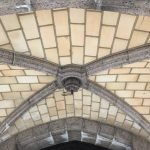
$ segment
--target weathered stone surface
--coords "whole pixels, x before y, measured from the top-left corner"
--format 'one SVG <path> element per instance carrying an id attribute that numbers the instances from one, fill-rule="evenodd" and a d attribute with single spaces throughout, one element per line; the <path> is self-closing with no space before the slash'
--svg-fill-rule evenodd
<path id="1" fill-rule="evenodd" d="M 98 125 L 100 123 L 95 121 L 90 121 L 86 119 L 76 118 L 72 117 L 72 118 L 63 119 L 44 124 L 22 132 L 15 136 L 0 144 L 0 149 L 3 150 L 38 150 L 41 148 L 45 148 L 46 146 L 50 146 L 52 145 L 74 140 L 86 142 L 106 147 L 111 149 L 118 150 L 131 150 L 133 145 L 133 150 L 149 150 L 149 145 L 150 143 L 144 139 L 140 137 L 134 135 L 122 129 L 109 125 L 101 123 L 100 124 L 100 130 L 95 131 L 94 127 L 98 128 L 97 127 L 97 123 Z M 80 130 L 77 128 L 69 128 L 69 130 L 67 130 L 66 126 L 66 122 L 70 122 L 76 126 L 76 120 L 81 121 L 81 120 L 85 123 L 87 123 L 86 128 L 88 132 L 84 132 Z M 47 131 L 49 135 L 48 137 L 46 137 L 42 135 L 47 135 Z M 52 135 L 49 133 L 49 129 L 51 129 Z M 91 126 L 92 127 L 93 127 L 93 132 L 92 130 Z M 35 138 L 35 134 L 37 138 Z"/>
<path id="2" fill-rule="evenodd" d="M 126 145 L 131 145 L 132 141 L 132 137 L 131 133 L 130 133 L 126 131 L 122 131 L 121 129 L 117 128 L 116 127 L 115 136 L 115 140 Z"/>
<path id="3" fill-rule="evenodd" d="M 98 132 L 99 127 L 99 123 L 95 121 L 95 122 L 91 120 L 92 121 L 88 120 L 85 119 L 83 122 L 83 127 L 82 131 L 85 132 L 90 133 L 94 133 L 94 134 Z"/>
<path id="4" fill-rule="evenodd" d="M 81 131 L 82 129 L 83 124 L 83 120 L 80 118 L 68 118 L 66 121 L 67 126 L 67 130 L 74 130 L 79 131 L 77 130 Z"/>
<path id="5" fill-rule="evenodd" d="M 115 132 L 115 128 L 110 125 L 108 125 L 102 124 L 100 130 L 99 129 L 98 135 L 100 135 L 104 137 L 109 139 L 113 139 Z"/>
<path id="6" fill-rule="evenodd" d="M 61 0 L 63 1 L 57 0 L 52 1 L 50 0 L 45 0 L 41 1 L 37 0 L 31 0 L 30 3 L 24 0 L 15 0 L 11 1 L 7 0 L 8 1 L 1 1 L 0 5 L 1 7 L 0 15 L 15 13 L 26 12 L 28 12 L 32 10 L 47 9 L 54 8 L 58 8 L 71 7 L 78 8 L 91 9 L 104 10 L 115 11 L 127 13 L 132 14 L 136 14 L 149 15 L 150 9 L 150 5 L 149 1 L 145 0 L 137 0 L 133 1 L 127 0 L 126 1 L 120 0 L 75 0 L 77 1 L 71 0 Z M 26 5 L 24 6 L 20 7 L 21 5 Z M 17 10 L 16 8 L 17 5 Z"/>

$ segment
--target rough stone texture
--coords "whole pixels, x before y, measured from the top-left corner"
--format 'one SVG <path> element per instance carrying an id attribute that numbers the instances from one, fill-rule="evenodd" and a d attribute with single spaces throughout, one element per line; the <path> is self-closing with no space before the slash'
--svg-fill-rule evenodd
<path id="1" fill-rule="evenodd" d="M 49 0 L 45 0 L 41 1 L 37 0 L 29 0 L 31 1 L 23 0 L 12 0 L 14 1 L 8 0 L 6 1 L 2 0 L 0 4 L 1 4 L 0 15 L 15 13 L 26 12 L 33 10 L 47 9 L 54 8 L 72 7 L 77 8 L 91 9 L 104 10 L 115 11 L 133 14 L 137 14 L 148 15 L 150 14 L 150 2 L 147 0 L 133 0 L 135 1 L 127 0 L 85 0 L 52 0 L 54 1 Z M 16 6 L 20 6 L 21 5 L 25 5 L 24 7 L 18 8 L 16 10 Z"/>
<path id="2" fill-rule="evenodd" d="M 61 120 L 51 122 L 41 125 L 35 127 L 22 132 L 12 137 L 6 141 L 0 144 L 0 149 L 3 150 L 39 150 L 42 148 L 56 144 L 74 140 L 87 142 L 90 143 L 106 147 L 111 149 L 118 150 L 149 150 L 149 144 L 146 140 L 136 136 L 120 128 L 117 128 L 113 126 L 98 122 L 85 119 L 77 118 L 72 117 L 74 118 L 60 119 Z M 76 127 L 77 123 L 76 122 L 80 123 L 80 127 L 81 131 Z M 82 131 L 86 128 L 86 132 Z M 67 129 L 66 127 L 71 127 Z M 86 127 L 85 125 L 84 123 L 86 123 Z M 97 132 L 95 132 L 96 130 L 97 128 Z M 96 129 L 93 128 L 96 127 Z M 69 126 L 71 125 L 72 127 Z"/>

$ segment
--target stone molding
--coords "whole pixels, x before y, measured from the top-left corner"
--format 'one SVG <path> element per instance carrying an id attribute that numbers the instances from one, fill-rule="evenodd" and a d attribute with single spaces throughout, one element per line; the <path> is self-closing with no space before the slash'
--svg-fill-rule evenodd
<path id="1" fill-rule="evenodd" d="M 43 72 L 50 73 L 48 74 L 54 75 L 56 76 L 58 72 L 59 67 L 58 65 L 53 63 L 36 57 L 32 57 L 27 55 L 25 55 L 21 53 L 10 51 L 0 48 L 0 63 L 8 64 L 16 66 L 23 67 L 30 69 L 32 69 Z"/>
<path id="2" fill-rule="evenodd" d="M 62 8 L 67 7 L 72 8 L 70 7 L 77 8 L 90 9 L 106 11 L 114 11 L 118 12 L 131 14 L 138 15 L 145 15 L 149 16 L 150 14 L 150 4 L 149 0 L 41 0 L 43 1 L 37 0 L 1 0 L 0 5 L 0 15 L 3 15 L 17 13 L 23 13 L 31 11 L 39 10 L 43 9 Z"/>
<path id="3" fill-rule="evenodd" d="M 61 119 L 37 126 L 26 130 L 12 137 L 6 141 L 0 144 L 0 149 L 3 150 L 39 150 L 43 148 L 57 144 L 66 142 L 71 141 L 81 141 L 101 146 L 114 150 L 145 150 L 149 150 L 150 146 L 150 143 L 144 139 L 129 132 L 118 127 L 107 124 L 105 124 L 101 122 L 85 119 L 76 117 L 70 117 L 72 118 Z"/>
<path id="4" fill-rule="evenodd" d="M 109 69 L 116 68 L 114 67 L 119 67 L 126 64 L 130 64 L 136 62 L 146 59 L 150 58 L 150 44 L 146 44 L 141 46 L 136 47 L 126 50 L 122 51 L 118 53 L 115 53 L 99 59 L 95 61 L 91 62 L 86 65 L 85 66 L 86 70 L 88 75 L 91 75 L 99 72 L 102 71 Z"/>

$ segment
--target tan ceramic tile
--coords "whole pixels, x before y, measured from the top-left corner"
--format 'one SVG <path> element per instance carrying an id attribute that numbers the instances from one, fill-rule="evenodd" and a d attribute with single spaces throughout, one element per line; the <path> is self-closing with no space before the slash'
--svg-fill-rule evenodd
<path id="1" fill-rule="evenodd" d="M 43 123 L 46 123 L 50 121 L 50 119 L 49 114 L 45 114 L 41 116 Z"/>
<path id="2" fill-rule="evenodd" d="M 17 31 L 8 32 L 9 37 L 13 47 L 15 51 L 20 52 L 27 52 L 28 50 L 25 40 L 23 34 L 21 30 L 15 30 Z"/>
<path id="3" fill-rule="evenodd" d="M 90 114 L 90 106 L 85 105 L 87 106 L 85 106 L 84 104 L 83 109 L 83 114 L 88 114 L 86 115 Z"/>
<path id="4" fill-rule="evenodd" d="M 74 104 L 76 109 L 82 109 L 82 101 L 78 100 L 75 100 L 75 104 Z"/>
<path id="5" fill-rule="evenodd" d="M 10 84 L 12 91 L 30 91 L 31 90 L 29 84 L 12 84 L 11 86 Z"/>
<path id="6" fill-rule="evenodd" d="M 89 96 L 83 96 L 83 105 L 91 105 L 91 97 Z"/>
<path id="7" fill-rule="evenodd" d="M 98 57 L 99 58 L 101 58 L 110 54 L 110 49 L 104 48 L 99 48 Z"/>
<path id="8" fill-rule="evenodd" d="M 22 98 L 20 92 L 12 92 L 8 93 L 2 93 L 3 98 L 7 100 L 17 99 L 21 99 Z"/>
<path id="9" fill-rule="evenodd" d="M 91 109 L 93 111 L 99 111 L 100 103 L 92 102 Z"/>
<path id="10" fill-rule="evenodd" d="M 141 114 L 149 114 L 150 112 L 150 107 L 138 106 L 140 107 L 136 106 L 138 107 L 133 107 Z"/>
<path id="11" fill-rule="evenodd" d="M 146 85 L 146 83 L 127 83 L 126 89 L 131 90 L 144 90 Z"/>
<path id="12" fill-rule="evenodd" d="M 60 110 L 65 109 L 65 102 L 63 101 L 58 101 L 57 103 L 56 101 L 57 110 Z"/>
<path id="13" fill-rule="evenodd" d="M 65 110 L 62 110 L 58 111 L 58 114 L 59 118 L 65 118 L 66 116 L 66 111 Z"/>
<path id="14" fill-rule="evenodd" d="M 103 24 L 110 25 L 116 25 L 117 23 L 118 18 L 119 14 L 118 12 L 114 12 L 104 11 L 103 14 Z"/>
<path id="15" fill-rule="evenodd" d="M 5 109 L 0 109 L 0 117 L 1 117 L 4 116 L 2 117 L 7 116 Z"/>
<path id="16" fill-rule="evenodd" d="M 60 64 L 63 65 L 71 64 L 71 58 L 69 57 L 60 57 Z"/>
<path id="17" fill-rule="evenodd" d="M 118 113 L 116 119 L 116 121 L 123 123 L 125 119 L 125 115 L 120 113 Z"/>
<path id="18" fill-rule="evenodd" d="M 141 82 L 150 82 L 150 75 L 140 75 L 138 81 Z"/>
<path id="19" fill-rule="evenodd" d="M 83 53 L 83 47 L 72 47 L 72 63 L 74 64 L 78 64 L 82 65 L 83 63 L 83 55 L 84 51 Z"/>
<path id="20" fill-rule="evenodd" d="M 127 39 L 129 39 L 133 26 L 136 18 L 135 16 L 125 14 L 121 14 L 119 23 L 116 36 L 120 38 Z"/>
<path id="21" fill-rule="evenodd" d="M 93 12 L 87 11 L 86 16 L 86 35 L 97 36 L 99 36 L 100 25 L 101 21 L 101 13 L 99 12 Z"/>
<path id="22" fill-rule="evenodd" d="M 112 52 L 113 53 L 124 50 L 127 48 L 128 41 L 126 40 L 119 39 L 115 39 L 113 47 Z"/>
<path id="23" fill-rule="evenodd" d="M 24 92 L 21 92 L 22 97 L 25 101 L 26 100 L 36 92 L 34 91 L 23 91 Z M 29 82 L 30 82 L 30 81 L 29 80 Z"/>
<path id="24" fill-rule="evenodd" d="M 54 93 L 56 101 L 59 101 L 64 100 L 64 96 L 62 95 L 63 91 L 59 91 Z"/>
<path id="25" fill-rule="evenodd" d="M 135 73 L 142 74 L 140 73 L 146 74 L 150 74 L 150 69 L 146 68 L 135 68 L 134 70 L 134 67 L 131 71 L 131 73 Z"/>
<path id="26" fill-rule="evenodd" d="M 52 24 L 52 21 L 51 10 L 39 10 L 41 11 L 36 11 L 36 15 L 39 26 L 45 25 Z"/>
<path id="27" fill-rule="evenodd" d="M 106 84 L 106 88 L 107 88 L 111 90 L 121 90 L 125 89 L 125 85 L 127 84 L 121 82 L 119 83 L 108 83 Z"/>
<path id="28" fill-rule="evenodd" d="M 23 30 L 27 39 L 29 39 L 38 38 L 39 36 L 39 34 L 36 22 L 34 15 L 30 14 L 31 15 L 26 15 L 18 17 L 20 18 L 20 21 L 23 28 Z"/>
<path id="29" fill-rule="evenodd" d="M 19 22 L 17 16 L 14 14 L 10 15 L 8 15 L 2 16 L 0 17 L 4 26 L 6 30 L 12 30 L 20 28 Z"/>
<path id="30" fill-rule="evenodd" d="M 40 72 L 41 71 L 29 70 L 24 70 L 26 75 L 46 75 L 46 73 Z"/>
<path id="31" fill-rule="evenodd" d="M 126 81 L 124 82 L 131 81 L 137 81 L 138 77 L 138 75 L 118 75 L 117 81 Z"/>
<path id="32" fill-rule="evenodd" d="M 0 92 L 10 92 L 11 91 L 9 85 L 0 85 Z"/>
<path id="33" fill-rule="evenodd" d="M 54 21 L 56 28 L 56 32 L 57 36 L 68 35 L 69 35 L 69 30 L 68 17 L 68 13 L 65 9 L 64 11 L 57 11 L 53 12 L 54 17 Z"/>
<path id="34" fill-rule="evenodd" d="M 46 105 L 42 105 L 38 106 L 38 107 L 40 114 L 43 114 L 48 113 L 48 110 Z"/>
<path id="35" fill-rule="evenodd" d="M 118 90 L 117 92 L 116 90 L 116 94 L 120 97 L 123 98 L 132 98 L 134 94 L 134 91 L 124 90 L 126 91 L 122 90 Z"/>
<path id="36" fill-rule="evenodd" d="M 110 106 L 109 112 L 107 112 L 111 115 L 116 116 L 118 109 L 118 108 L 114 106 Z"/>
<path id="37" fill-rule="evenodd" d="M 141 45 L 143 45 L 145 43 L 148 36 L 148 32 L 134 31 L 132 36 L 131 39 L 129 46 L 129 48 L 134 47 Z"/>
<path id="38" fill-rule="evenodd" d="M 112 82 L 116 80 L 116 75 L 104 75 L 102 76 L 97 76 L 96 79 L 97 82 Z"/>
<path id="39" fill-rule="evenodd" d="M 53 108 L 49 108 L 49 112 L 50 116 L 57 116 L 57 112 L 56 107 L 51 107 Z"/>
<path id="40" fill-rule="evenodd" d="M 100 97 L 94 94 L 92 96 L 92 101 L 96 102 L 100 102 Z"/>
<path id="41" fill-rule="evenodd" d="M 53 98 L 50 98 L 46 99 L 47 106 L 50 107 L 54 107 L 55 105 L 55 99 Z"/>
<path id="42" fill-rule="evenodd" d="M 53 26 L 44 26 L 46 27 L 41 27 L 40 30 L 41 35 L 44 47 L 45 48 L 57 47 L 56 46 L 56 42 L 54 33 L 54 29 Z"/>
<path id="43" fill-rule="evenodd" d="M 9 43 L 8 39 L 4 30 L 1 24 L 0 25 L 0 35 L 1 33 L 0 40 L 0 45 L 6 44 Z"/>
<path id="44" fill-rule="evenodd" d="M 65 102 L 68 106 L 69 105 L 74 103 L 73 95 L 68 95 L 66 96 L 65 97 Z"/>
<path id="45" fill-rule="evenodd" d="M 38 80 L 36 76 L 18 76 L 17 79 L 19 83 L 38 83 Z"/>
<path id="46" fill-rule="evenodd" d="M 82 91 L 77 91 L 79 92 L 75 92 L 74 95 L 74 99 L 82 99 Z"/>
<path id="47" fill-rule="evenodd" d="M 125 101 L 129 104 L 133 106 L 138 106 L 142 105 L 143 101 L 143 99 L 139 98 L 125 98 Z"/>
<path id="48" fill-rule="evenodd" d="M 57 49 L 55 48 L 53 49 L 47 49 L 45 50 L 46 56 L 48 61 L 55 62 L 53 63 L 59 64 L 58 56 Z"/>
<path id="49" fill-rule="evenodd" d="M 135 91 L 135 97 L 138 98 L 150 98 L 150 92 L 148 91 Z"/>
<path id="50" fill-rule="evenodd" d="M 70 38 L 68 37 L 58 37 L 57 39 L 59 52 L 59 56 L 66 56 L 70 55 Z"/>
<path id="51" fill-rule="evenodd" d="M 106 109 L 100 109 L 99 117 L 103 118 L 107 118 L 108 110 Z"/>
<path id="52" fill-rule="evenodd" d="M 108 109 L 109 107 L 109 102 L 103 99 L 102 98 L 100 105 L 100 107 L 104 109 Z"/>
<path id="53" fill-rule="evenodd" d="M 128 68 L 117 68 L 115 69 L 111 69 L 109 72 L 109 74 L 126 74 L 130 73 L 130 70 L 132 69 Z"/>
<path id="54" fill-rule="evenodd" d="M 78 24 L 74 25 L 72 23 L 71 27 L 71 31 L 72 45 L 77 46 L 83 46 L 84 44 L 84 25 L 76 25 Z"/>
<path id="55" fill-rule="evenodd" d="M 150 106 L 150 100 L 148 99 L 144 99 L 143 106 Z"/>
<path id="56" fill-rule="evenodd" d="M 31 113 L 31 116 L 34 121 L 40 120 L 41 118 L 39 112 L 37 111 L 38 112 Z"/>
<path id="57" fill-rule="evenodd" d="M 0 84 L 10 84 L 17 83 L 16 78 L 14 77 L 0 77 Z"/>
<path id="58" fill-rule="evenodd" d="M 3 108 L 11 108 L 15 107 L 13 100 L 3 100 L 1 101 L 0 102 L 0 109 Z"/>
<path id="59" fill-rule="evenodd" d="M 22 70 L 5 70 L 1 72 L 5 75 L 3 76 L 17 76 L 24 75 L 24 71 Z"/>
<path id="60" fill-rule="evenodd" d="M 85 44 L 86 42 L 85 47 L 85 55 L 92 56 L 96 56 L 97 55 L 98 43 L 98 38 L 92 37 L 86 37 L 86 39 Z"/>
<path id="61" fill-rule="evenodd" d="M 115 28 L 114 27 L 104 26 L 103 26 L 101 31 L 100 40 L 100 45 L 98 46 L 102 47 L 111 48 L 114 36 L 115 32 Z"/>
<path id="62" fill-rule="evenodd" d="M 41 40 L 39 39 L 35 39 L 37 40 L 32 40 L 28 41 L 28 44 L 32 55 L 40 58 L 44 58 L 43 48 L 42 47 Z"/>
<path id="63" fill-rule="evenodd" d="M 71 23 L 84 23 L 85 17 L 85 10 L 83 9 L 71 8 L 69 9 L 70 13 L 70 19 Z"/>
<path id="64" fill-rule="evenodd" d="M 146 16 L 139 16 L 137 22 L 137 23 L 135 28 L 139 30 L 148 31 L 150 31 L 150 27 L 149 29 L 150 25 L 150 17 Z"/>
<path id="65" fill-rule="evenodd" d="M 55 77 L 51 76 L 38 76 L 39 82 L 42 83 L 49 83 L 53 81 L 54 81 Z"/>

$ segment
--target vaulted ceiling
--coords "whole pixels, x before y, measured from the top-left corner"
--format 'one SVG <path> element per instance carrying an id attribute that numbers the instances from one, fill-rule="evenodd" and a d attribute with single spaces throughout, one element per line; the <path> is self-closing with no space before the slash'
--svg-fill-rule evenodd
<path id="1" fill-rule="evenodd" d="M 58 119 L 72 117 L 77 117 L 86 118 L 99 121 L 120 127 L 150 140 L 150 49 L 150 17 L 147 15 L 145 16 L 133 14 L 126 14 L 122 12 L 101 11 L 93 9 L 69 8 L 61 8 L 57 9 L 52 9 L 40 10 L 23 13 L 4 15 L 0 17 L 0 83 L 0 131 L 2 132 L 0 140 L 4 141 L 13 135 L 26 129 Z M 55 87 L 55 82 L 59 76 L 58 71 L 62 66 L 72 64 L 84 67 L 89 82 L 89 86 L 81 88 L 73 95 L 62 96 L 64 89 Z M 42 90 L 48 87 L 50 91 L 44 96 L 40 95 Z M 35 99 L 32 104 L 32 100 L 35 94 Z M 31 101 L 31 106 L 27 103 Z M 117 103 L 114 99 L 118 99 Z"/>

